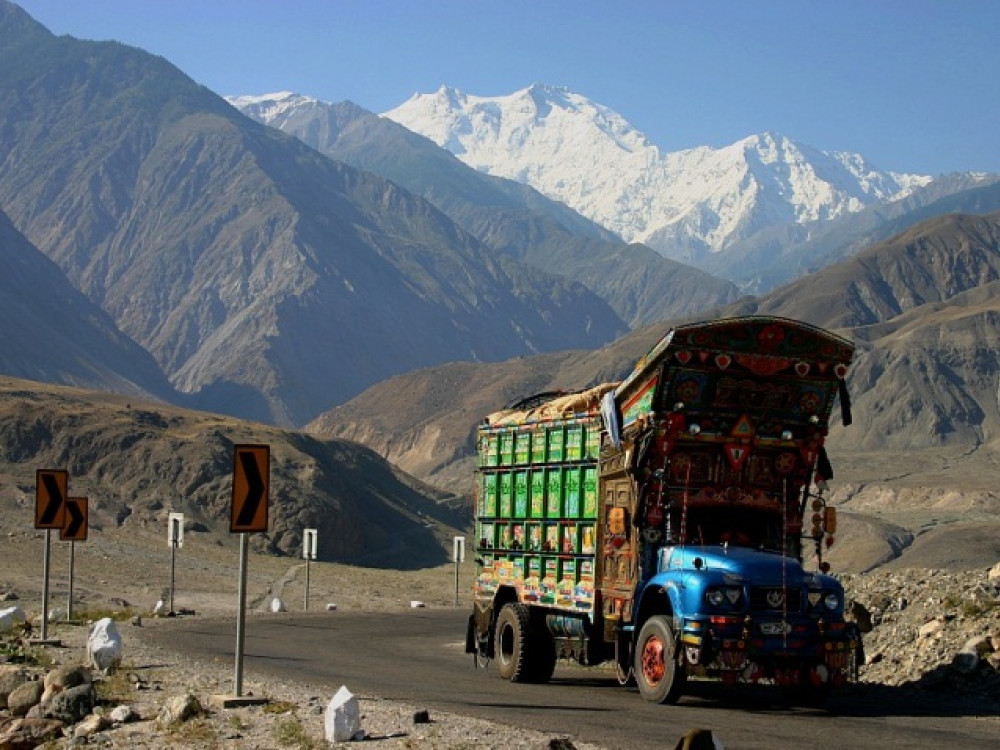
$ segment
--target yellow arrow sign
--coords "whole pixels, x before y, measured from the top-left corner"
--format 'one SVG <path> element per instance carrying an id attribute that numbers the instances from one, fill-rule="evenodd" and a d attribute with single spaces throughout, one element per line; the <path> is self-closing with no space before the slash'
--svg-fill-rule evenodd
<path id="1" fill-rule="evenodd" d="M 61 529 L 65 522 L 65 500 L 67 495 L 68 481 L 68 472 L 63 470 L 36 470 L 36 500 L 35 529 Z"/>
<path id="2" fill-rule="evenodd" d="M 234 452 L 233 491 L 230 529 L 230 533 L 267 532 L 268 526 L 269 445 L 235 445 Z"/>

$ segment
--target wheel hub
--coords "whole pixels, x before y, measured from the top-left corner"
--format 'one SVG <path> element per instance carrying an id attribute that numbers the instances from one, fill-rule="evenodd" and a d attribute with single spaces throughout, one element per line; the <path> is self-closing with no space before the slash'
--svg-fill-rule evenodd
<path id="1" fill-rule="evenodd" d="M 649 685 L 654 686 L 658 684 L 663 678 L 665 673 L 664 650 L 664 643 L 657 637 L 651 637 L 645 643 L 643 647 L 642 658 L 642 667 L 644 678 Z"/>

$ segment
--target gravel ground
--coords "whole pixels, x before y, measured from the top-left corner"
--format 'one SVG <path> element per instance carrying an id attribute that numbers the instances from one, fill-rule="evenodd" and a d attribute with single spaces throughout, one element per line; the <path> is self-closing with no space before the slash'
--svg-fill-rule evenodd
<path id="1" fill-rule="evenodd" d="M 143 633 L 162 624 L 144 617 L 140 628 L 126 622 L 119 625 L 124 650 L 122 668 L 108 677 L 97 676 L 98 692 L 107 711 L 116 704 L 130 704 L 141 719 L 96 733 L 86 740 L 69 738 L 50 743 L 47 747 L 160 748 L 232 748 L 270 750 L 277 748 L 328 748 L 325 738 L 325 712 L 332 698 L 328 687 L 282 682 L 244 671 L 243 696 L 266 696 L 267 704 L 225 708 L 218 705 L 218 697 L 231 697 L 234 684 L 233 664 L 196 662 L 147 642 Z M 357 694 L 365 740 L 377 740 L 379 750 L 402 748 L 536 749 L 553 747 L 598 750 L 599 746 L 569 738 L 452 714 L 430 712 L 425 722 L 415 720 L 424 707 L 383 700 L 373 695 Z M 54 665 L 82 663 L 85 659 L 88 628 L 83 625 L 56 624 L 47 635 L 62 642 L 60 647 L 44 647 Z M 193 694 L 203 709 L 201 715 L 174 726 L 163 726 L 157 717 L 170 698 Z M 335 743 L 347 747 L 357 743 Z"/>

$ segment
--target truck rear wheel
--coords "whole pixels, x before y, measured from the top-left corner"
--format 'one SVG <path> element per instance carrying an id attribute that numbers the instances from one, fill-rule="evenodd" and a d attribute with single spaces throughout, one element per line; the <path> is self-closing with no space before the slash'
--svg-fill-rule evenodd
<path id="1" fill-rule="evenodd" d="M 533 628 L 529 609 L 525 605 L 518 603 L 508 603 L 502 607 L 498 616 L 495 629 L 495 643 L 494 653 L 500 677 L 515 682 L 547 682 L 554 670 L 556 657 L 553 639 L 550 635 L 539 628 Z"/>
<path id="2" fill-rule="evenodd" d="M 633 671 L 639 691 L 643 698 L 649 701 L 659 703 L 674 703 L 679 699 L 686 681 L 686 671 L 678 663 L 676 651 L 676 640 L 669 619 L 661 614 L 649 618 L 641 629 L 634 653 Z"/>

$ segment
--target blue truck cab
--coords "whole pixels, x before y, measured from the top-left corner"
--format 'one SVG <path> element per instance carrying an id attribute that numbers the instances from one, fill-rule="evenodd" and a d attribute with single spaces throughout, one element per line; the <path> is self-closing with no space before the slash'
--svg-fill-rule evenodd
<path id="1" fill-rule="evenodd" d="M 496 658 L 500 676 L 516 681 L 548 681 L 559 655 L 590 664 L 613 660 L 621 683 L 635 683 L 643 698 L 664 704 L 678 700 L 690 678 L 778 685 L 813 702 L 850 677 L 861 653 L 858 633 L 844 618 L 844 590 L 822 559 L 836 532 L 836 515 L 824 496 L 833 472 L 823 446 L 833 405 L 839 399 L 844 423 L 851 422 L 845 380 L 854 349 L 848 340 L 799 321 L 763 316 L 746 316 L 675 327 L 663 337 L 623 380 L 559 398 L 540 398 L 491 415 L 479 429 L 480 463 L 476 510 L 478 575 L 466 646 L 479 662 Z"/>

